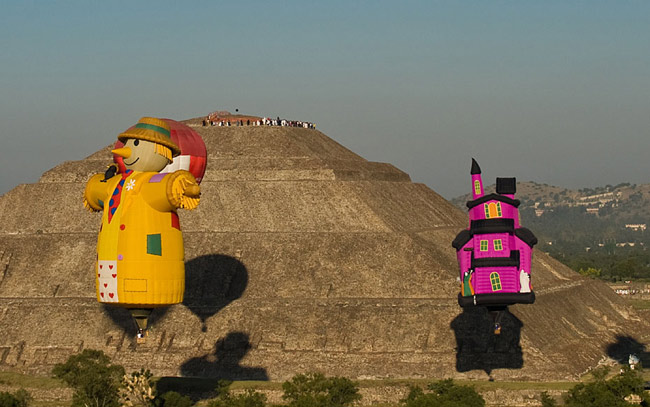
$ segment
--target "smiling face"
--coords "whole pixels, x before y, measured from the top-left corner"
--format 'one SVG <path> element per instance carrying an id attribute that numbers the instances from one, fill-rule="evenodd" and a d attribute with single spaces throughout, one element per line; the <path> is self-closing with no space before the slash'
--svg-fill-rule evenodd
<path id="1" fill-rule="evenodd" d="M 159 172 L 171 161 L 156 152 L 156 144 L 150 141 L 135 139 L 127 139 L 123 146 L 128 148 L 132 151 L 129 157 L 124 159 L 124 164 L 128 170 L 154 172 Z"/>

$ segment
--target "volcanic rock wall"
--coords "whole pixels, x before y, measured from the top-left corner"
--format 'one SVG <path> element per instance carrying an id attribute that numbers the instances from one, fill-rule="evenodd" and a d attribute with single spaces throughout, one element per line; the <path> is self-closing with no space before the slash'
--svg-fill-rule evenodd
<path id="1" fill-rule="evenodd" d="M 93 261 L 100 215 L 85 212 L 80 200 L 88 176 L 104 170 L 110 159 L 109 146 L 81 161 L 66 162 L 44 173 L 37 184 L 20 185 L 0 198 L 0 367 L 42 372 L 84 348 L 101 349 L 129 370 L 145 367 L 157 374 L 281 380 L 311 369 L 356 378 L 383 377 L 486 377 L 543 380 L 573 378 L 594 366 L 622 341 L 647 342 L 650 328 L 603 283 L 583 278 L 540 252 L 534 254 L 533 281 L 538 301 L 533 305 L 510 307 L 501 336 L 493 336 L 487 315 L 481 310 L 463 312 L 456 303 L 458 287 L 455 252 L 449 243 L 466 223 L 466 216 L 425 185 L 412 183 L 408 175 L 388 164 L 368 162 L 316 130 L 280 127 L 196 127 L 208 146 L 208 168 L 203 181 L 201 203 L 196 211 L 179 211 L 185 238 L 187 286 L 185 304 L 154 311 L 148 342 L 136 345 L 133 325 L 125 310 L 101 306 L 94 297 Z"/>

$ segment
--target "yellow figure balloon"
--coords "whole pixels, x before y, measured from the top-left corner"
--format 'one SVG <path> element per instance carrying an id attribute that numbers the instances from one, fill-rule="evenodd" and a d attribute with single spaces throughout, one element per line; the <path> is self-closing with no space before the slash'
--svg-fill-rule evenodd
<path id="1" fill-rule="evenodd" d="M 182 170 L 171 173 L 158 173 L 180 153 L 179 147 L 170 139 L 170 129 L 165 121 L 144 116 L 137 124 L 118 136 L 125 146 L 112 151 L 118 156 L 119 172 L 115 169 L 90 177 L 84 193 L 84 206 L 93 211 L 103 211 L 102 222 L 97 244 L 96 287 L 98 302 L 121 306 L 129 309 L 139 325 L 139 338 L 147 328 L 147 317 L 153 308 L 179 303 L 183 301 L 184 287 L 184 246 L 177 213 L 177 208 L 194 209 L 199 203 L 200 187 L 190 172 Z"/>

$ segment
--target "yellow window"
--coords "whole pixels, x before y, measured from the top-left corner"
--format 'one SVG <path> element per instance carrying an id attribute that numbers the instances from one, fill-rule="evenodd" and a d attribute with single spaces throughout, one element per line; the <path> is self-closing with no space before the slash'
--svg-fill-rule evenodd
<path id="1" fill-rule="evenodd" d="M 488 241 L 488 240 L 480 240 L 480 251 L 488 251 L 488 246 L 489 248 Z"/>
<path id="2" fill-rule="evenodd" d="M 490 203 L 485 205 L 485 212 L 486 218 L 497 218 L 502 216 L 502 211 L 500 202 L 492 202 Z"/>
<path id="3" fill-rule="evenodd" d="M 480 195 L 481 191 L 481 188 L 480 181 L 476 180 L 474 182 L 474 187 L 475 193 L 476 195 Z"/>
<path id="4" fill-rule="evenodd" d="M 503 250 L 502 244 L 502 240 L 500 239 L 495 239 L 493 242 L 494 249 L 495 251 L 499 251 Z"/>
<path id="5" fill-rule="evenodd" d="M 490 274 L 490 280 L 492 287 L 492 291 L 497 291 L 501 290 L 501 286 L 500 277 L 498 273 L 494 272 Z"/>

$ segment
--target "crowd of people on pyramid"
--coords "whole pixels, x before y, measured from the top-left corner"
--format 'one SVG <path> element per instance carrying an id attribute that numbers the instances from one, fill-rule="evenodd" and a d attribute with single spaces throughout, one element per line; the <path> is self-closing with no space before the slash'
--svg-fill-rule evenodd
<path id="1" fill-rule="evenodd" d="M 240 119 L 242 118 L 218 118 L 220 117 L 212 118 L 209 117 L 203 120 L 203 126 L 205 127 L 209 125 L 212 126 L 226 127 L 235 126 L 270 126 L 293 127 L 297 127 L 309 129 L 315 129 L 316 125 L 311 122 L 292 120 L 282 119 L 278 117 L 274 119 L 266 117 L 256 119 L 252 118 Z"/>

